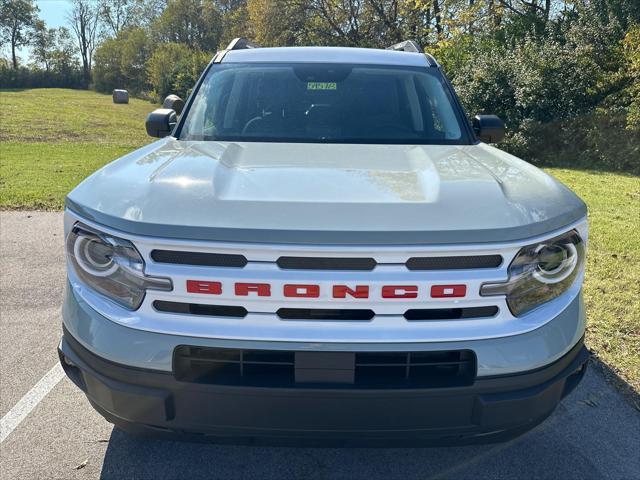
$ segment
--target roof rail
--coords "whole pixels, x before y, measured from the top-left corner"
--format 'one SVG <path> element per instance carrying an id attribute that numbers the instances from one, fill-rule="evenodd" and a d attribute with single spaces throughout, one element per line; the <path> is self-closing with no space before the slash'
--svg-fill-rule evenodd
<path id="1" fill-rule="evenodd" d="M 408 40 L 395 44 L 386 48 L 388 50 L 400 51 L 416 53 L 423 53 L 422 49 L 415 41 L 411 40 Z"/>
<path id="2" fill-rule="evenodd" d="M 212 59 L 212 63 L 220 63 L 226 54 L 228 52 L 233 50 L 252 49 L 256 48 L 260 48 L 260 45 L 254 43 L 242 37 L 238 37 L 233 39 L 227 46 L 225 49 L 218 51 Z"/>
<path id="3" fill-rule="evenodd" d="M 440 65 L 433 55 L 430 54 L 425 52 L 425 56 L 426 56 L 428 61 L 432 67 L 440 68 Z"/>
<path id="4" fill-rule="evenodd" d="M 260 48 L 260 45 L 253 43 L 245 38 L 239 37 L 233 39 L 228 45 L 225 50 L 229 51 L 230 50 L 251 49 L 256 48 Z"/>
<path id="5" fill-rule="evenodd" d="M 413 40 L 408 40 L 395 44 L 386 48 L 388 50 L 400 51 L 414 53 L 424 53 L 430 65 L 430 66 L 439 68 L 440 66 L 436 60 L 431 54 L 424 52 L 422 48 Z"/>

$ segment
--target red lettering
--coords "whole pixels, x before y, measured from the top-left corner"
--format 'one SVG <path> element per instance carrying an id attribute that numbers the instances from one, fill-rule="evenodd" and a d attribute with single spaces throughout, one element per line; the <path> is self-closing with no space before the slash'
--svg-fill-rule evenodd
<path id="1" fill-rule="evenodd" d="M 455 298 L 464 297 L 466 294 L 466 285 L 435 285 L 431 287 L 431 298 Z"/>
<path id="2" fill-rule="evenodd" d="M 284 297 L 304 297 L 315 298 L 319 297 L 320 293 L 320 289 L 319 285 L 311 285 L 289 284 L 285 284 L 284 287 Z"/>
<path id="3" fill-rule="evenodd" d="M 271 296 L 270 288 L 270 284 L 254 283 L 235 283 L 235 294 L 238 296 L 247 296 L 251 293 L 255 293 L 259 296 Z"/>
<path id="4" fill-rule="evenodd" d="M 353 289 L 345 285 L 334 285 L 333 288 L 333 298 L 344 298 L 348 295 L 354 298 L 369 298 L 369 286 L 363 285 L 358 285 Z"/>
<path id="5" fill-rule="evenodd" d="M 187 280 L 186 284 L 187 292 L 192 293 L 208 294 L 219 295 L 222 293 L 222 284 L 219 282 L 202 281 L 192 280 Z"/>
<path id="6" fill-rule="evenodd" d="M 382 298 L 417 298 L 418 294 L 418 286 L 384 286 L 382 289 Z"/>

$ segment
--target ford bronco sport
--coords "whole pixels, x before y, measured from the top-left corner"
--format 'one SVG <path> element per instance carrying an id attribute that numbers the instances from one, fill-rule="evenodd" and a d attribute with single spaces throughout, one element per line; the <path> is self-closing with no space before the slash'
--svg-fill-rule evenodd
<path id="1" fill-rule="evenodd" d="M 159 108 L 147 117 L 147 132 L 162 138 L 98 170 L 70 193 L 66 201 L 65 230 L 68 276 L 59 356 L 66 373 L 105 418 L 126 431 L 193 438 L 272 440 L 279 439 L 442 444 L 499 441 L 518 435 L 544 420 L 583 377 L 588 354 L 583 344 L 585 315 L 581 292 L 587 237 L 586 206 L 577 196 L 543 171 L 487 144 L 502 139 L 504 127 L 495 115 L 478 115 L 470 122 L 436 60 L 408 41 L 385 50 L 352 48 L 263 48 L 239 38 L 213 58 L 181 112 Z"/>

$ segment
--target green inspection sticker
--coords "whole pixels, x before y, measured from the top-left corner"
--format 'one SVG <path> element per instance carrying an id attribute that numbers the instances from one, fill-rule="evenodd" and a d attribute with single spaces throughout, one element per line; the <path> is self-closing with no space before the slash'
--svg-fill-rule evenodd
<path id="1" fill-rule="evenodd" d="M 337 86 L 336 82 L 307 82 L 307 90 L 337 90 Z"/>

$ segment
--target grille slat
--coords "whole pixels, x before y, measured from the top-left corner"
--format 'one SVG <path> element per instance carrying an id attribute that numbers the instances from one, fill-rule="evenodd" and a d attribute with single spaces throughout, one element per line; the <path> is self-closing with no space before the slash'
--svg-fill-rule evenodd
<path id="1" fill-rule="evenodd" d="M 477 367 L 475 354 L 469 350 L 458 350 L 434 352 L 355 352 L 354 373 L 353 383 L 345 384 L 323 383 L 319 384 L 295 383 L 295 351 L 242 350 L 202 347 L 178 346 L 174 352 L 174 376 L 181 381 L 206 384 L 247 386 L 263 386 L 294 388 L 439 388 L 471 385 L 475 379 Z M 320 361 L 317 368 L 329 368 Z M 246 360 L 253 357 L 263 360 Z M 319 358 L 323 358 L 323 354 L 318 352 Z M 386 358 L 385 362 L 375 361 Z"/>
<path id="2" fill-rule="evenodd" d="M 352 320 L 358 320 L 362 321 L 371 320 L 375 315 L 374 311 L 369 309 L 309 309 L 287 308 L 280 308 L 277 312 L 278 317 L 285 320 L 341 320 L 345 321 Z"/>
<path id="3" fill-rule="evenodd" d="M 151 253 L 152 260 L 159 263 L 188 265 L 218 267 L 231 267 L 240 268 L 245 267 L 248 262 L 245 256 L 234 254 L 224 254 L 201 252 L 178 251 L 166 250 L 153 250 Z"/>
<path id="4" fill-rule="evenodd" d="M 256 361 L 234 360 L 213 359 L 209 358 L 197 358 L 196 361 L 203 363 L 210 363 L 227 364 L 231 365 L 235 364 L 242 365 L 276 365 L 291 366 L 294 364 L 291 362 L 278 362 Z"/>
<path id="5" fill-rule="evenodd" d="M 205 304 L 183 303 L 157 300 L 153 302 L 153 307 L 158 311 L 168 313 L 175 313 L 195 315 L 206 316 L 227 317 L 244 318 L 248 312 L 244 307 L 232 306 L 209 305 Z"/>
<path id="6" fill-rule="evenodd" d="M 479 307 L 454 308 L 440 309 L 412 309 L 405 311 L 404 318 L 410 321 L 433 320 L 451 320 L 460 319 L 487 318 L 495 316 L 499 310 L 497 306 L 483 306 Z"/>
<path id="7" fill-rule="evenodd" d="M 276 262 L 279 267 L 283 269 L 306 270 L 358 270 L 369 271 L 374 269 L 376 265 L 376 261 L 372 258 L 342 258 L 320 257 L 301 257 L 281 256 Z"/>
<path id="8" fill-rule="evenodd" d="M 408 365 L 413 367 L 418 366 L 423 366 L 452 365 L 461 365 L 467 363 L 466 361 L 450 362 L 444 362 L 422 363 L 416 363 L 410 361 L 402 363 L 357 363 L 355 367 L 375 367 L 380 366 L 395 367 L 399 366 L 404 367 Z"/>
<path id="9" fill-rule="evenodd" d="M 469 269 L 474 269 L 497 268 L 502 264 L 503 259 L 501 255 L 480 255 L 476 256 L 454 256 L 432 257 L 412 257 L 406 263 L 408 270 L 446 270 Z"/>

